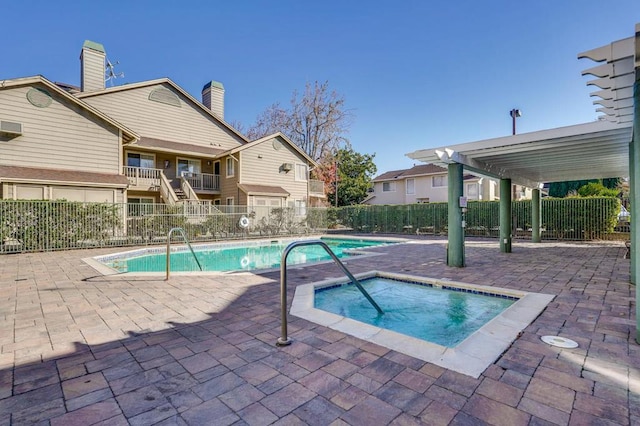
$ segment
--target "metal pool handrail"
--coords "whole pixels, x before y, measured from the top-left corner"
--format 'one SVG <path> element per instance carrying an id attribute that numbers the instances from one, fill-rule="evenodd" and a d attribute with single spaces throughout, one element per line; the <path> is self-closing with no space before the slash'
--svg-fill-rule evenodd
<path id="1" fill-rule="evenodd" d="M 292 249 L 300 246 L 319 245 L 329 254 L 334 261 L 343 271 L 362 293 L 378 312 L 380 314 L 384 314 L 383 311 L 362 286 L 360 282 L 356 279 L 330 248 L 327 244 L 319 240 L 309 240 L 305 241 L 296 241 L 289 244 L 282 253 L 280 272 L 281 296 L 281 316 L 282 324 L 281 329 L 282 335 L 277 339 L 276 346 L 285 346 L 291 344 L 291 340 L 287 337 L 287 314 L 286 310 L 287 300 L 287 265 L 286 263 L 288 255 Z"/>
<path id="2" fill-rule="evenodd" d="M 170 229 L 167 236 L 166 261 L 166 276 L 165 280 L 169 280 L 170 270 L 170 254 L 171 236 L 174 231 L 178 231 L 181 234 L 184 241 L 190 250 L 201 272 L 202 271 L 202 267 L 189 241 L 183 228 L 178 227 Z"/>

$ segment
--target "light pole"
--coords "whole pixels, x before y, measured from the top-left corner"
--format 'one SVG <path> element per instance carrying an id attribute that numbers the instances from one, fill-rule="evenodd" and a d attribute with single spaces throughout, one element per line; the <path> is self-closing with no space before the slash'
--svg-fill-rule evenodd
<path id="1" fill-rule="evenodd" d="M 521 111 L 518 109 L 513 109 L 510 111 L 510 115 L 512 118 L 512 135 L 515 135 L 516 133 L 516 119 L 517 117 L 521 117 L 522 115 Z"/>

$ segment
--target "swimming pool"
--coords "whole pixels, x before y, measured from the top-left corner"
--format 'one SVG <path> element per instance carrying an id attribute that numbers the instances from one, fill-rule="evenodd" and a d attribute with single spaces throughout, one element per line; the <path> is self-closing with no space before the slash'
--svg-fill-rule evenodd
<path id="1" fill-rule="evenodd" d="M 518 300 L 518 298 L 494 293 L 464 291 L 456 287 L 443 288 L 429 283 L 405 281 L 375 276 L 359 281 L 374 300 L 382 307 L 384 314 L 380 315 L 374 307 L 365 299 L 356 286 L 351 283 L 316 289 L 314 303 L 316 308 L 369 324 L 449 347 L 454 347 Z"/>
<path id="2" fill-rule="evenodd" d="M 460 310 L 460 305 L 464 303 L 459 296 L 463 294 L 486 295 L 510 301 L 510 305 L 453 346 L 447 346 L 410 335 L 405 332 L 387 328 L 387 324 L 370 324 L 344 315 L 344 311 L 336 313 L 316 308 L 316 298 L 330 287 L 343 286 L 350 283 L 346 277 L 297 286 L 289 314 L 399 352 L 476 378 L 506 350 L 518 336 L 544 309 L 555 296 L 445 280 L 378 271 L 372 271 L 367 273 L 355 275 L 357 279 L 366 283 L 367 279 L 378 278 L 394 282 L 435 288 L 450 291 L 444 295 L 450 300 L 451 309 L 445 314 L 451 317 L 443 324 L 433 323 L 429 320 L 421 319 L 411 313 L 403 320 L 419 327 L 427 323 L 432 327 L 442 327 L 449 323 L 456 323 Z M 372 290 L 372 298 L 379 304 L 383 311 L 389 310 L 388 298 Z M 368 303 L 360 293 L 360 301 L 352 301 L 349 303 L 366 305 Z M 377 312 L 373 310 L 373 317 L 377 316 Z M 426 307 L 422 310 L 432 310 Z"/>
<path id="3" fill-rule="evenodd" d="M 196 255 L 204 271 L 228 272 L 233 271 L 250 271 L 279 268 L 282 253 L 289 243 L 301 239 L 287 239 L 285 240 L 253 241 L 238 243 L 220 243 L 196 245 L 192 245 Z M 91 258 L 115 272 L 164 272 L 166 268 L 166 247 L 155 247 L 103 256 Z M 322 237 L 321 240 L 326 243 L 339 258 L 355 255 L 362 255 L 362 249 L 398 243 L 398 240 L 390 240 L 355 238 L 336 238 Z M 184 272 L 199 271 L 198 264 L 187 247 L 183 245 L 171 247 L 170 259 L 172 272 Z M 305 246 L 295 248 L 288 257 L 287 264 L 292 265 L 324 261 L 329 260 L 329 256 L 321 246 Z"/>

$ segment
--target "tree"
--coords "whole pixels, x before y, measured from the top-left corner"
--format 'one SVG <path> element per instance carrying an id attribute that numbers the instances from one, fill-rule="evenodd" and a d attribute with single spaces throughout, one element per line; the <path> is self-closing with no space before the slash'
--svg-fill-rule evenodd
<path id="1" fill-rule="evenodd" d="M 620 178 L 607 178 L 600 180 L 595 179 L 591 180 L 582 180 L 572 181 L 554 182 L 549 184 L 549 195 L 552 197 L 562 198 L 567 196 L 568 194 L 576 192 L 582 187 L 590 183 L 600 183 L 604 185 L 604 187 L 611 189 L 615 189 L 619 187 L 621 180 Z"/>
<path id="2" fill-rule="evenodd" d="M 303 95 L 299 98 L 298 91 L 294 92 L 291 99 L 291 107 L 288 111 L 277 103 L 271 105 L 257 117 L 256 123 L 251 126 L 247 132 L 247 136 L 253 140 L 280 131 L 309 155 L 314 161 L 319 161 L 331 153 L 336 151 L 342 147 L 350 147 L 350 143 L 346 137 L 353 118 L 352 112 L 345 109 L 345 99 L 335 91 L 330 91 L 328 81 L 321 84 L 316 81 L 314 84 L 307 83 Z"/>
<path id="3" fill-rule="evenodd" d="M 338 189 L 337 194 L 338 202 L 338 206 L 352 205 L 361 203 L 367 196 L 371 181 L 377 170 L 373 160 L 376 155 L 361 154 L 350 148 L 343 148 L 338 151 L 336 155 L 326 155 L 316 171 L 316 176 L 325 182 L 325 190 L 328 195 L 328 200 L 332 206 L 336 204 L 336 166 L 337 164 Z"/>
<path id="4" fill-rule="evenodd" d="M 596 196 L 599 197 L 617 197 L 619 193 L 618 189 L 613 189 L 605 187 L 602 183 L 598 182 L 591 182 L 579 188 L 577 192 L 582 197 Z"/>

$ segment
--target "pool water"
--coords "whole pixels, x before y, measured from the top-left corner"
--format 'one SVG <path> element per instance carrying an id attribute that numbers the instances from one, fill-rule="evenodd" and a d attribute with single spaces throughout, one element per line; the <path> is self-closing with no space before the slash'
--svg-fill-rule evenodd
<path id="1" fill-rule="evenodd" d="M 269 242 L 248 244 L 235 246 L 210 244 L 201 246 L 193 246 L 196 256 L 202 267 L 203 271 L 249 271 L 276 268 L 280 267 L 281 256 L 284 250 L 291 241 L 273 241 Z M 164 272 L 166 268 L 166 255 L 163 251 L 158 253 L 147 254 L 130 257 L 123 256 L 116 258 L 110 257 L 104 264 L 121 272 Z M 391 241 L 355 239 L 343 239 L 321 238 L 339 258 L 354 254 L 352 250 L 389 244 Z M 288 256 L 286 264 L 291 265 L 329 260 L 331 258 L 321 246 L 301 246 L 293 249 Z M 189 249 L 179 250 L 170 254 L 171 271 L 199 271 L 198 266 Z"/>
<path id="2" fill-rule="evenodd" d="M 316 289 L 314 301 L 315 308 L 323 310 L 345 317 L 448 347 L 454 347 L 518 300 L 514 297 L 473 293 L 459 289 L 444 289 L 425 284 L 412 283 L 381 277 L 374 277 L 361 280 L 363 286 L 384 312 L 381 316 L 353 284 L 348 284 Z"/>

